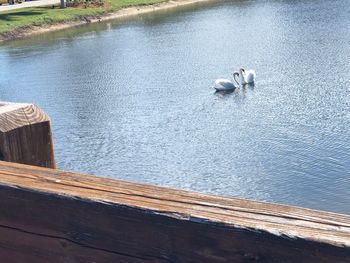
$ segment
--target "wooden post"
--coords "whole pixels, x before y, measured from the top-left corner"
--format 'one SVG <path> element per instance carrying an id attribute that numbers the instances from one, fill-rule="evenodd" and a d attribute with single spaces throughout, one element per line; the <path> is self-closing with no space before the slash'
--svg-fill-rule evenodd
<path id="1" fill-rule="evenodd" d="M 53 144 L 50 122 L 49 117 L 39 108 L 32 104 L 21 104 L 4 102 L 0 102 L 0 160 L 51 168 L 55 168 Z"/>

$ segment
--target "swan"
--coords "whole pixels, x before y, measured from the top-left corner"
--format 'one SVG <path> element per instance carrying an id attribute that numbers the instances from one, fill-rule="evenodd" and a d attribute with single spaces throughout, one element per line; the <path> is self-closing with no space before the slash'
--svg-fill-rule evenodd
<path id="1" fill-rule="evenodd" d="M 242 68 L 241 67 L 238 73 L 237 71 L 233 73 L 233 77 L 236 83 L 240 83 L 241 85 L 250 84 L 254 83 L 256 75 L 255 70 L 246 70 Z M 238 77 L 238 81 L 237 79 L 236 77 Z"/>
<path id="2" fill-rule="evenodd" d="M 217 79 L 214 84 L 214 89 L 215 87 L 216 91 L 231 91 L 237 88 L 237 87 L 231 80 L 227 79 Z M 233 79 L 237 84 L 239 87 L 239 82 L 234 78 L 234 74 L 233 77 Z"/>

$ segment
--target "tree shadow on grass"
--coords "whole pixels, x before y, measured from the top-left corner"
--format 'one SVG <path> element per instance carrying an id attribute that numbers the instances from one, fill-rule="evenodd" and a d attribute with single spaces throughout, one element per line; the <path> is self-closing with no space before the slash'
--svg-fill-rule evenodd
<path id="1" fill-rule="evenodd" d="M 19 17 L 24 17 L 40 15 L 44 13 L 45 12 L 37 11 L 24 11 L 20 12 L 17 12 L 1 14 L 0 12 L 0 21 L 14 21 L 19 19 Z"/>

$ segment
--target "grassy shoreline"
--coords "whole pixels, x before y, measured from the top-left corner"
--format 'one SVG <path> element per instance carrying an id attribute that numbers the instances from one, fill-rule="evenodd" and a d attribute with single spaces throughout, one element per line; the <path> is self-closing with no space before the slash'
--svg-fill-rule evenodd
<path id="1" fill-rule="evenodd" d="M 16 39 L 35 34 L 61 29 L 92 22 L 96 22 L 101 20 L 112 19 L 114 13 L 115 17 L 128 15 L 128 14 L 115 14 L 118 12 L 130 7 L 134 7 L 138 10 L 143 7 L 167 2 L 167 0 L 108 0 L 110 4 L 106 7 L 88 8 L 68 8 L 64 9 L 54 8 L 51 6 L 44 7 L 26 8 L 3 12 L 0 13 L 0 42 Z M 136 12 L 131 12 L 130 15 L 132 15 Z"/>

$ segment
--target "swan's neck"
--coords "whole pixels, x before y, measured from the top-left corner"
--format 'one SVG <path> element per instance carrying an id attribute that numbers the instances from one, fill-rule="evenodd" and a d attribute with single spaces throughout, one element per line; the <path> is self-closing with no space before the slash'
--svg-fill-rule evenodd
<path id="1" fill-rule="evenodd" d="M 239 73 L 240 81 L 241 86 L 242 85 L 246 84 L 245 73 L 243 70 L 240 70 L 240 75 Z"/>
<path id="2" fill-rule="evenodd" d="M 233 75 L 233 79 L 235 83 L 239 86 L 240 86 L 240 82 L 239 84 L 240 80 L 240 76 L 239 72 L 234 72 Z"/>

